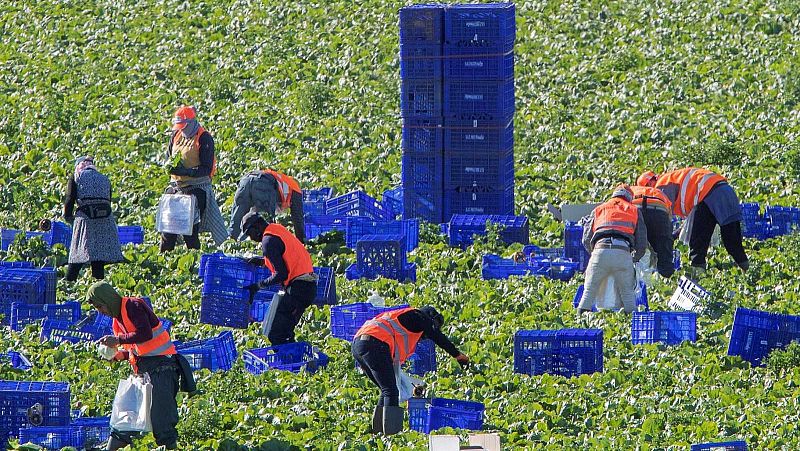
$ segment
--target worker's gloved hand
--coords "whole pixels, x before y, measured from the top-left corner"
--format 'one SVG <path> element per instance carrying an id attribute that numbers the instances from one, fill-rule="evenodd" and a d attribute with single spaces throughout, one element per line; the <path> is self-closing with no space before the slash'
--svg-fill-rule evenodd
<path id="1" fill-rule="evenodd" d="M 245 258 L 245 261 L 249 264 L 259 266 L 264 266 L 264 258 L 262 257 L 248 257 L 250 258 Z"/>
<path id="2" fill-rule="evenodd" d="M 249 294 L 249 302 L 252 303 L 255 296 L 257 292 L 261 289 L 260 285 L 261 284 L 257 282 L 246 286 L 244 288 L 248 290 Z"/>
<path id="3" fill-rule="evenodd" d="M 462 353 L 457 356 L 456 355 L 456 359 L 462 368 L 465 368 L 469 366 L 470 360 L 468 356 Z"/>
<path id="4" fill-rule="evenodd" d="M 179 176 L 186 176 L 191 175 L 191 170 L 186 168 L 182 166 L 175 166 L 169 170 L 169 174 Z"/>

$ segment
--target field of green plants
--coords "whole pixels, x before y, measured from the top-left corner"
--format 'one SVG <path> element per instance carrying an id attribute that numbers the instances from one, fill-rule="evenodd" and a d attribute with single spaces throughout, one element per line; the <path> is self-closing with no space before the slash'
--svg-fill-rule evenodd
<path id="1" fill-rule="evenodd" d="M 159 255 L 154 224 L 155 206 L 168 179 L 158 161 L 169 138 L 170 116 L 179 104 L 196 104 L 201 123 L 215 136 L 219 166 L 215 186 L 223 213 L 228 216 L 238 178 L 248 170 L 270 166 L 296 176 L 304 187 L 333 186 L 340 193 L 359 188 L 376 195 L 399 182 L 401 157 L 397 10 L 407 2 L 388 0 L 274 1 L 34 0 L 0 3 L 0 227 L 33 229 L 40 218 L 56 218 L 74 156 L 89 154 L 112 180 L 118 224 L 143 224 L 148 231 L 145 245 L 123 249 L 129 263 L 112 266 L 108 280 L 124 294 L 151 296 L 157 315 L 174 320 L 173 337 L 184 340 L 217 335 L 219 328 L 199 323 L 200 288 L 197 267 L 201 253 L 216 251 L 206 237 L 203 251 Z M 333 243 L 313 243 L 315 265 L 335 267 L 340 303 L 361 302 L 376 288 L 391 304 L 434 305 L 446 315 L 445 331 L 475 363 L 466 371 L 440 351 L 440 371 L 426 377 L 431 395 L 485 402 L 487 430 L 500 432 L 505 449 L 688 449 L 688 444 L 728 438 L 746 439 L 752 449 L 800 449 L 800 371 L 791 352 L 762 369 L 726 355 L 735 306 L 800 314 L 800 238 L 792 235 L 763 242 L 746 241 L 752 270 L 742 276 L 723 249 L 710 258 L 710 270 L 698 281 L 716 295 L 716 306 L 698 320 L 698 342 L 675 347 L 630 345 L 630 316 L 607 313 L 578 324 L 571 302 L 582 276 L 567 283 L 538 278 L 485 281 L 480 279 L 480 257 L 489 251 L 508 255 L 520 249 L 485 238 L 466 250 L 449 248 L 433 226 L 425 226 L 420 247 L 408 258 L 418 264 L 416 285 L 386 281 L 345 281 L 344 268 L 355 260 L 354 253 Z M 517 212 L 531 218 L 532 244 L 560 246 L 562 226 L 545 211 L 545 203 L 601 201 L 620 181 L 633 182 L 640 172 L 703 164 L 727 176 L 742 200 L 800 206 L 800 3 L 794 0 L 563 0 L 517 2 L 515 155 Z M 180 395 L 180 447 L 187 449 L 426 449 L 427 437 L 410 431 L 387 438 L 366 433 L 378 390 L 354 370 L 348 343 L 329 336 L 329 307 L 310 309 L 297 334 L 332 356 L 327 370 L 313 375 L 273 372 L 253 377 L 239 361 L 231 372 L 196 373 L 202 394 L 190 398 Z M 70 381 L 73 405 L 91 415 L 108 415 L 118 380 L 128 375 L 128 365 L 102 362 L 92 346 L 41 344 L 37 326 L 18 333 L 2 329 L 0 348 L 21 350 L 36 366 L 27 374 L 0 366 L 0 378 Z M 605 331 L 605 372 L 572 378 L 513 374 L 513 335 L 518 329 L 597 327 Z M 67 261 L 64 247 L 45 249 L 32 242 L 0 258 Z M 651 291 L 650 308 L 663 311 L 677 281 L 657 281 Z M 239 350 L 268 345 L 255 324 L 248 330 L 233 330 Z M 74 286 L 59 282 L 58 300 L 82 298 L 92 279 L 86 273 Z M 256 251 L 254 244 L 226 242 L 221 249 L 228 253 Z M 137 450 L 155 446 L 149 437 L 137 443 Z"/>

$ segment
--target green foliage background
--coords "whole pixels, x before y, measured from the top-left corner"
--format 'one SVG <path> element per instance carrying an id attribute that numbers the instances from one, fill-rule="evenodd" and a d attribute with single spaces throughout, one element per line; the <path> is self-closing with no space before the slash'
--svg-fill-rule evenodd
<path id="1" fill-rule="evenodd" d="M 360 187 L 376 195 L 400 180 L 400 141 L 397 10 L 406 2 L 369 0 L 312 2 L 135 0 L 33 1 L 0 3 L 0 226 L 31 229 L 41 216 L 55 218 L 74 156 L 90 153 L 113 182 L 119 223 L 148 226 L 147 245 L 124 251 L 131 263 L 112 268 L 110 279 L 122 292 L 152 296 L 158 314 L 176 321 L 174 335 L 180 339 L 212 336 L 218 329 L 198 324 L 200 287 L 196 272 L 200 253 L 181 251 L 161 257 L 153 228 L 154 206 L 167 180 L 158 162 L 168 137 L 170 115 L 180 103 L 197 105 L 202 124 L 215 135 L 220 171 L 214 183 L 224 212 L 229 212 L 238 177 L 252 168 L 273 166 L 297 176 L 306 187 L 333 186 L 340 192 Z M 619 181 L 632 181 L 642 169 L 664 170 L 690 164 L 710 166 L 728 176 L 743 200 L 798 205 L 798 135 L 800 9 L 795 1 L 651 1 L 518 1 L 517 7 L 515 154 L 517 211 L 531 218 L 534 244 L 557 245 L 561 227 L 545 214 L 545 202 L 600 201 Z M 697 343 L 672 348 L 630 345 L 628 317 L 600 314 L 587 325 L 605 328 L 605 373 L 568 379 L 513 374 L 512 337 L 517 329 L 577 327 L 570 302 L 580 280 L 565 283 L 539 279 L 480 281 L 480 255 L 497 245 L 487 241 L 465 251 L 451 249 L 429 232 L 424 243 L 410 258 L 419 265 L 417 285 L 337 280 L 341 302 L 362 301 L 376 287 L 393 303 L 437 304 L 448 318 L 447 331 L 476 363 L 467 373 L 441 354 L 439 372 L 427 378 L 434 395 L 482 401 L 487 405 L 487 429 L 499 430 L 507 449 L 685 449 L 689 443 L 740 436 L 756 449 L 799 449 L 800 371 L 790 365 L 759 370 L 725 354 L 735 305 L 798 313 L 797 237 L 747 244 L 754 268 L 746 277 L 732 270 L 723 250 L 701 282 L 726 303 L 717 319 L 701 318 Z M 353 369 L 347 343 L 328 336 L 328 309 L 313 309 L 298 332 L 333 356 L 329 370 L 313 376 L 271 372 L 255 378 L 239 365 L 230 373 L 198 373 L 204 395 L 181 399 L 181 438 L 185 448 L 254 449 L 424 449 L 426 437 L 410 431 L 388 439 L 364 433 L 377 391 Z M 30 374 L 0 368 L 0 379 L 69 380 L 74 398 L 90 414 L 108 414 L 117 381 L 128 368 L 109 369 L 88 347 L 40 345 L 36 326 L 21 333 L 2 332 L 0 347 L 22 349 L 37 365 Z M 342 269 L 354 259 L 352 253 L 331 253 L 316 246 L 316 263 Z M 267 345 L 255 328 L 234 332 L 240 349 Z M 650 306 L 662 310 L 674 284 L 657 282 Z M 59 285 L 59 299 L 80 297 L 90 281 L 86 275 L 76 286 Z M 40 249 L 14 248 L 11 257 L 48 255 Z M 253 249 L 245 244 L 225 243 L 227 253 Z M 65 249 L 52 251 L 63 262 Z"/>

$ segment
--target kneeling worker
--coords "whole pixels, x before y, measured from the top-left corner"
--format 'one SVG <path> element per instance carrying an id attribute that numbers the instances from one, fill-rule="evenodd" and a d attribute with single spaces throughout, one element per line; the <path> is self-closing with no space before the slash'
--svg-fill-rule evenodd
<path id="1" fill-rule="evenodd" d="M 352 345 L 352 354 L 370 380 L 380 388 L 381 394 L 373 415 L 372 426 L 372 433 L 384 432 L 387 436 L 401 431 L 403 427 L 403 410 L 399 405 L 399 394 L 394 368 L 404 363 L 409 356 L 415 352 L 416 345 L 420 339 L 431 339 L 434 343 L 456 359 L 462 367 L 468 365 L 469 358 L 458 350 L 440 330 L 445 318 L 433 307 L 427 306 L 418 309 L 406 308 L 385 312 L 366 322 L 355 335 Z"/>
<path id="2" fill-rule="evenodd" d="M 242 234 L 239 239 L 246 237 L 261 243 L 264 264 L 273 274 L 268 278 L 245 287 L 250 291 L 250 300 L 260 290 L 274 284 L 280 284 L 282 289 L 274 299 L 270 309 L 274 314 L 272 321 L 266 328 L 269 341 L 273 345 L 295 342 L 294 329 L 305 311 L 313 302 L 316 296 L 318 276 L 314 272 L 311 257 L 302 243 L 287 229 L 282 225 L 274 223 L 270 224 L 255 211 L 251 211 L 243 217 L 241 225 Z"/>
<path id="3" fill-rule="evenodd" d="M 620 185 L 614 191 L 610 200 L 596 207 L 590 216 L 590 221 L 584 226 L 583 243 L 591 255 L 585 273 L 584 291 L 578 307 L 578 316 L 591 310 L 597 299 L 599 289 L 607 279 L 612 278 L 626 312 L 633 312 L 635 308 L 635 300 L 636 278 L 633 263 L 639 261 L 647 248 L 647 231 L 641 211 L 632 204 L 633 194 L 628 185 Z"/>

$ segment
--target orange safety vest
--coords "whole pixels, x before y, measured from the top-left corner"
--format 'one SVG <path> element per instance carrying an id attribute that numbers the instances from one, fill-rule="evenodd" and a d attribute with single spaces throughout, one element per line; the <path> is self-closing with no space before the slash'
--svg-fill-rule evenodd
<path id="1" fill-rule="evenodd" d="M 638 207 L 642 208 L 645 204 L 648 207 L 653 207 L 665 210 L 665 212 L 671 215 L 672 204 L 668 197 L 659 189 L 651 187 L 631 186 L 633 197 L 632 203 Z"/>
<path id="2" fill-rule="evenodd" d="M 636 229 L 638 218 L 638 209 L 631 203 L 626 200 L 615 197 L 595 208 L 594 213 L 594 218 L 592 230 L 594 233 L 613 230 L 621 232 L 628 235 L 634 235 Z"/>
<path id="3" fill-rule="evenodd" d="M 163 327 L 160 319 L 157 325 L 152 328 L 152 338 L 142 343 L 134 344 L 121 344 L 122 348 L 128 351 L 128 359 L 135 371 L 138 371 L 135 358 L 176 354 L 176 350 L 169 334 Z M 122 322 L 115 318 L 112 320 L 112 329 L 115 335 L 118 336 L 123 333 L 129 333 L 133 332 L 137 329 L 128 316 L 127 309 L 127 302 L 133 298 L 123 296 L 121 304 L 121 312 Z"/>
<path id="4" fill-rule="evenodd" d="M 196 167 L 200 164 L 199 153 L 200 144 L 199 143 L 200 138 L 206 131 L 201 125 L 193 138 L 191 145 L 191 157 L 187 158 L 188 155 L 182 155 L 181 160 L 185 167 L 190 168 Z M 176 131 L 172 137 L 172 143 L 173 153 L 181 150 L 179 149 L 181 141 L 185 139 L 180 131 Z M 210 175 L 212 177 L 217 173 L 217 165 L 216 154 L 213 160 L 212 169 Z M 172 177 L 177 180 L 189 179 L 192 177 L 184 176 L 173 176 Z"/>
<path id="5" fill-rule="evenodd" d="M 354 337 L 362 335 L 369 335 L 383 342 L 388 344 L 394 362 L 402 364 L 409 356 L 415 352 L 416 346 L 422 335 L 422 332 L 412 332 L 401 325 L 398 319 L 399 316 L 414 309 L 415 308 L 405 308 L 394 310 L 383 313 L 364 323 Z"/>
<path id="6" fill-rule="evenodd" d="M 659 176 L 656 181 L 657 188 L 673 184 L 678 185 L 679 189 L 676 198 L 672 202 L 673 213 L 677 216 L 682 217 L 688 216 L 692 209 L 703 200 L 717 183 L 728 180 L 725 177 L 703 168 L 688 167 L 683 169 L 667 172 Z"/>
<path id="7" fill-rule="evenodd" d="M 294 279 L 305 274 L 313 273 L 313 265 L 310 255 L 302 243 L 287 229 L 282 225 L 274 223 L 268 225 L 264 231 L 263 236 L 271 235 L 279 238 L 283 241 L 285 248 L 283 258 L 288 270 L 288 275 L 286 280 L 282 283 L 285 288 Z M 276 272 L 272 264 L 267 257 L 264 256 L 265 266 L 274 273 Z"/>
<path id="8" fill-rule="evenodd" d="M 278 183 L 280 199 L 280 209 L 284 210 L 290 207 L 291 198 L 292 192 L 303 193 L 297 181 L 292 177 L 270 169 L 264 169 L 262 172 L 272 175 Z"/>

